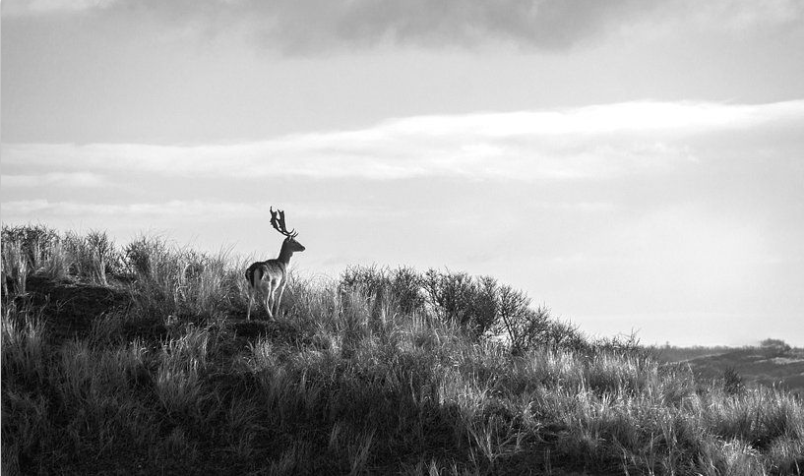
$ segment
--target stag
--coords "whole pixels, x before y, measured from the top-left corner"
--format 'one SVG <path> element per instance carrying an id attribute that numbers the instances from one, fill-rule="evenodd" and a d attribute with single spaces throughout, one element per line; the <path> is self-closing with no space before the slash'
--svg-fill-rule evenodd
<path id="1" fill-rule="evenodd" d="M 250 265 L 245 272 L 245 276 L 249 284 L 249 300 L 247 320 L 249 320 L 255 295 L 262 294 L 264 298 L 265 308 L 270 319 L 277 315 L 282 297 L 288 278 L 288 268 L 290 260 L 294 252 L 303 252 L 306 248 L 295 239 L 298 234 L 295 229 L 288 231 L 285 222 L 285 213 L 281 210 L 273 211 L 271 206 L 271 225 L 280 233 L 285 236 L 279 255 L 276 259 L 270 259 L 266 261 L 259 261 Z"/>

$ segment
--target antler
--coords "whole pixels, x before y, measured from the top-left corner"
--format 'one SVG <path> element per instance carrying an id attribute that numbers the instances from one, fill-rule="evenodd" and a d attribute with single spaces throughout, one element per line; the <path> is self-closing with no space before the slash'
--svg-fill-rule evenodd
<path id="1" fill-rule="evenodd" d="M 295 238 L 298 234 L 294 229 L 288 232 L 285 224 L 285 216 L 284 211 L 280 210 L 274 212 L 271 206 L 270 211 L 272 216 L 271 221 L 272 226 L 278 231 L 282 234 L 290 238 Z"/>

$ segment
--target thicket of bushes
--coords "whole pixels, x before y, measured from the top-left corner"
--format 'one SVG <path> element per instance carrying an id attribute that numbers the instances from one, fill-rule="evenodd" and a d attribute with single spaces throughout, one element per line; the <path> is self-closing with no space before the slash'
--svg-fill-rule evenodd
<path id="1" fill-rule="evenodd" d="M 316 282 L 293 279 L 285 294 L 283 315 L 274 322 L 244 322 L 246 299 L 245 262 L 223 253 L 213 256 L 169 245 L 163 238 L 143 237 L 120 248 L 101 231 L 79 236 L 38 227 L 2 228 L 3 309 L 2 314 L 2 474 L 102 473 L 333 474 L 389 473 L 400 474 L 548 474 L 559 468 L 626 474 L 800 474 L 804 461 L 804 407 L 798 398 L 778 390 L 696 382 L 686 366 L 661 366 L 632 339 L 591 342 L 570 325 L 554 321 L 545 308 L 533 308 L 527 295 L 491 278 L 430 269 L 422 274 L 410 268 L 356 267 L 345 270 L 338 280 Z M 93 318 L 89 330 L 62 336 L 54 322 L 56 302 L 35 299 L 32 277 L 61 283 L 76 294 L 100 287 L 125 296 L 126 306 L 77 309 Z"/>

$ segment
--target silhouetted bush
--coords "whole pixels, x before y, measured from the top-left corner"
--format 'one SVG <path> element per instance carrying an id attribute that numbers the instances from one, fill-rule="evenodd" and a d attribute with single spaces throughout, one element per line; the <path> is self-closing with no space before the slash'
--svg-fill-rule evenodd
<path id="1" fill-rule="evenodd" d="M 463 272 L 442 272 L 430 268 L 424 275 L 422 281 L 425 298 L 432 311 L 442 320 L 456 322 L 473 336 L 480 337 L 495 324 L 497 318 L 494 300 L 493 291 L 480 284 L 468 274 Z"/>
<path id="2" fill-rule="evenodd" d="M 782 352 L 787 352 L 791 350 L 791 346 L 781 339 L 767 338 L 760 342 L 760 346 L 765 349 L 777 351 Z"/>
<path id="3" fill-rule="evenodd" d="M 375 316 L 379 305 L 391 303 L 400 313 L 425 312 L 444 322 L 455 322 L 474 339 L 495 338 L 505 344 L 513 353 L 518 354 L 541 346 L 556 350 L 591 351 L 593 346 L 572 325 L 552 320 L 547 308 L 532 309 L 530 298 L 524 293 L 489 276 L 473 277 L 464 272 L 453 272 L 430 269 L 422 275 L 411 268 L 404 267 L 392 270 L 374 265 L 350 267 L 341 274 L 339 287 L 342 291 L 356 292 L 373 304 Z"/>
<path id="4" fill-rule="evenodd" d="M 423 310 L 425 302 L 421 286 L 422 278 L 413 268 L 407 267 L 399 267 L 391 272 L 391 290 L 395 301 L 398 306 L 401 313 L 408 314 Z"/>

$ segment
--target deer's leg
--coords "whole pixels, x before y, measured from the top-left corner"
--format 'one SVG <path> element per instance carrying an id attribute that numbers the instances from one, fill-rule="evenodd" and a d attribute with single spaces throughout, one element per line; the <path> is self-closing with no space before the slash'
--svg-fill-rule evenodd
<path id="1" fill-rule="evenodd" d="M 276 288 L 274 282 L 270 282 L 266 290 L 265 307 L 267 313 L 270 319 L 274 319 L 274 315 L 272 311 L 272 305 L 274 301 L 274 293 Z"/>
<path id="2" fill-rule="evenodd" d="M 283 279 L 278 288 L 278 294 L 274 303 L 274 311 L 275 315 L 279 316 L 279 309 L 282 297 L 285 287 L 285 280 Z"/>
<path id="3" fill-rule="evenodd" d="M 254 296 L 255 291 L 256 293 L 256 284 L 253 280 L 254 277 L 250 267 L 245 274 L 246 279 L 248 283 L 247 288 L 248 299 L 247 320 L 250 320 L 250 315 L 252 307 Z"/>
<path id="4" fill-rule="evenodd" d="M 264 305 L 266 312 L 268 315 L 269 319 L 273 319 L 273 315 L 271 311 L 271 304 L 270 293 L 265 299 Z"/>

